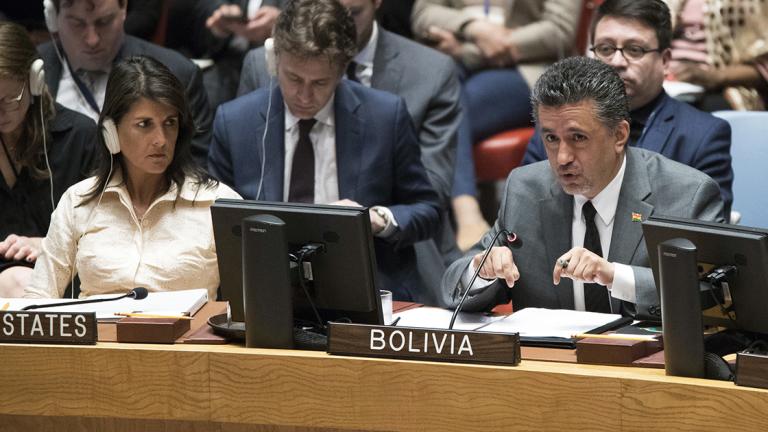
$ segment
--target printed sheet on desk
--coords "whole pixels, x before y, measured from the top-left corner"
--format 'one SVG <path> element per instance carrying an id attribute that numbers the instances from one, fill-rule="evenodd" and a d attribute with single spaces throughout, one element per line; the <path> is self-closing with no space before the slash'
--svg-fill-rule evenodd
<path id="1" fill-rule="evenodd" d="M 149 292 L 146 298 L 139 300 L 128 298 L 113 301 L 47 308 L 36 309 L 36 311 L 77 312 L 96 312 L 96 316 L 99 321 L 123 319 L 115 313 L 149 313 L 161 315 L 194 315 L 208 300 L 208 293 L 206 289 L 192 289 L 188 290 L 159 292 Z M 24 307 L 35 304 L 44 304 L 65 302 L 69 300 L 83 300 L 85 299 L 38 299 L 15 298 L 11 299 L 0 299 L 0 304 L 8 303 L 8 310 L 20 310 Z M 121 297 L 118 294 L 92 296 L 87 299 L 96 299 Z"/>

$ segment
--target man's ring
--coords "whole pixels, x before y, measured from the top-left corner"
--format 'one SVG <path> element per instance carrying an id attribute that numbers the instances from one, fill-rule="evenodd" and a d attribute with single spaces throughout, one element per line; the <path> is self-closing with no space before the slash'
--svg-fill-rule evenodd
<path id="1" fill-rule="evenodd" d="M 569 259 L 559 259 L 558 258 L 557 263 L 561 268 L 565 268 L 568 267 L 569 263 Z"/>

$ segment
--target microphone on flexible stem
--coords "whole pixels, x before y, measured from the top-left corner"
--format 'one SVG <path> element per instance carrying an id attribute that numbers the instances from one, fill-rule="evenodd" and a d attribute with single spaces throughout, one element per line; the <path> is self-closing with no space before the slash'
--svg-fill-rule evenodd
<path id="1" fill-rule="evenodd" d="M 36 304 L 27 306 L 21 309 L 23 311 L 35 309 L 75 305 L 110 301 L 119 300 L 125 298 L 132 298 L 138 300 L 144 299 L 148 296 L 148 292 L 147 288 L 141 287 L 136 287 L 126 294 L 121 296 L 110 298 L 91 299 L 47 304 Z"/>
<path id="2" fill-rule="evenodd" d="M 522 241 L 514 232 L 510 232 L 505 229 L 501 229 L 494 237 L 485 250 L 477 268 L 472 277 L 459 303 L 455 309 L 450 322 L 448 329 L 452 330 L 456 319 L 471 290 L 474 294 L 478 294 L 492 285 L 491 283 L 485 287 L 473 290 L 471 289 L 481 270 L 491 250 L 495 245 L 501 234 L 506 235 L 502 241 L 506 246 L 511 247 L 518 248 L 522 246 Z M 461 282 L 462 277 L 469 267 L 472 261 L 471 258 L 460 274 L 459 278 L 453 291 L 455 292 Z"/>

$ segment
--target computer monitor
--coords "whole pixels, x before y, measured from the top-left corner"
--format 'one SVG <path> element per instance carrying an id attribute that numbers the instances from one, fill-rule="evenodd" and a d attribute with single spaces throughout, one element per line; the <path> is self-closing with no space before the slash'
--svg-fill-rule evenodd
<path id="1" fill-rule="evenodd" d="M 257 215 L 273 215 L 285 223 L 285 237 L 289 254 L 294 252 L 304 245 L 312 243 L 324 245 L 324 250 L 313 257 L 311 263 L 312 282 L 309 291 L 312 300 L 324 322 L 341 320 L 369 324 L 383 324 L 380 294 L 376 287 L 376 265 L 368 208 L 276 202 L 218 199 L 211 208 L 220 279 L 220 292 L 222 300 L 229 300 L 232 321 L 245 322 L 243 291 L 242 230 L 241 226 L 244 218 Z M 293 315 L 296 320 L 316 321 L 315 316 L 303 290 L 294 278 L 290 288 L 293 292 Z M 248 263 L 249 267 L 261 263 Z M 285 262 L 289 262 L 289 256 L 285 256 Z"/>
<path id="2" fill-rule="evenodd" d="M 755 228 L 723 224 L 680 218 L 651 216 L 642 224 L 649 257 L 657 287 L 660 287 L 658 245 L 665 241 L 676 238 L 687 239 L 695 245 L 697 250 L 698 272 L 702 281 L 712 269 L 724 266 L 734 265 L 737 270 L 728 277 L 726 298 L 730 294 L 731 301 L 725 300 L 732 313 L 733 321 L 715 312 L 720 310 L 719 305 L 704 314 L 704 323 L 718 325 L 755 333 L 768 334 L 768 229 Z"/>

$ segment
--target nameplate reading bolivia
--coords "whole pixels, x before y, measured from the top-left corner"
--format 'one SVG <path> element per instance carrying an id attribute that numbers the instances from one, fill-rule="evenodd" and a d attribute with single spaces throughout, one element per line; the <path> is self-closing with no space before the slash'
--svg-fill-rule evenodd
<path id="1" fill-rule="evenodd" d="M 0 315 L 0 342 L 51 343 L 74 344 L 95 344 L 97 340 L 97 323 L 95 313 L 76 313 L 33 311 L 2 311 Z"/>
<path id="2" fill-rule="evenodd" d="M 329 327 L 328 352 L 332 354 L 395 358 L 439 361 L 517 365 L 520 361 L 520 346 L 518 334 L 477 332 L 391 326 L 381 326 L 330 322 Z"/>

